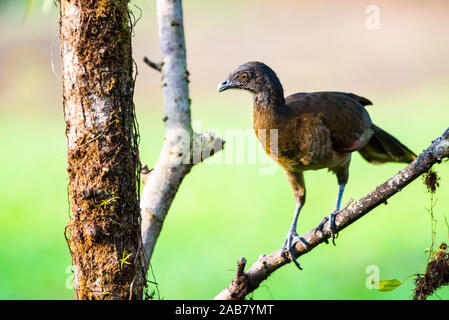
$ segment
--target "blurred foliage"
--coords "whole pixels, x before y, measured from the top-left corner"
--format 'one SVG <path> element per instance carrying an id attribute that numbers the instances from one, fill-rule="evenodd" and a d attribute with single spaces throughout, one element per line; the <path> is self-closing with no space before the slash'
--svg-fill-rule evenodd
<path id="1" fill-rule="evenodd" d="M 57 0 L 0 0 L 0 9 L 5 10 L 13 10 L 17 12 L 21 11 L 27 16 L 28 16 L 34 13 L 42 13 L 47 14 L 52 6 L 57 4 Z"/>

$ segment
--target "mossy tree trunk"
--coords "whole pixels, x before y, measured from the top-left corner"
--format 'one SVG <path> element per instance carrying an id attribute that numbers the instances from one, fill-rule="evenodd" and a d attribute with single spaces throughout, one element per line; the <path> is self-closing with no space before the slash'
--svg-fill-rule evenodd
<path id="1" fill-rule="evenodd" d="M 137 191 L 139 163 L 133 99 L 134 83 L 130 25 L 127 0 L 60 0 L 60 35 L 63 70 L 63 102 L 66 126 L 69 183 L 72 217 L 68 226 L 75 278 L 76 299 L 142 299 L 144 274 L 141 262 L 140 216 Z"/>

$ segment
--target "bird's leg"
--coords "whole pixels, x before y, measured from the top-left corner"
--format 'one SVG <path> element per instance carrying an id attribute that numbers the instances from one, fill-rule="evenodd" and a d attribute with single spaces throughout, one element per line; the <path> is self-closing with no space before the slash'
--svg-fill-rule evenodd
<path id="1" fill-rule="evenodd" d="M 339 186 L 337 198 L 335 207 L 333 212 L 327 217 L 323 218 L 322 222 L 317 226 L 316 231 L 320 231 L 322 234 L 324 225 L 328 220 L 330 224 L 329 226 L 331 231 L 331 236 L 333 244 L 335 245 L 335 239 L 337 235 L 335 221 L 335 217 L 336 215 L 340 210 L 342 198 L 345 186 L 345 184 L 341 183 L 340 182 Z"/>
<path id="2" fill-rule="evenodd" d="M 286 250 L 291 261 L 295 263 L 296 267 L 297 266 L 301 271 L 302 269 L 300 265 L 296 260 L 293 253 L 293 248 L 295 244 L 299 241 L 302 243 L 305 248 L 307 248 L 307 244 L 306 240 L 302 237 L 299 237 L 296 231 L 297 226 L 297 222 L 302 206 L 300 202 L 296 207 L 292 223 L 289 230 L 285 241 L 282 247 L 282 253 Z"/>

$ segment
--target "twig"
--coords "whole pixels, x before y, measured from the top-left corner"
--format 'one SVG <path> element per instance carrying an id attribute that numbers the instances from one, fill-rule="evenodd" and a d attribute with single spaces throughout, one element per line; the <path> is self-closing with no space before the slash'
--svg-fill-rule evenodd
<path id="1" fill-rule="evenodd" d="M 143 60 L 147 65 L 159 72 L 161 72 L 162 68 L 162 62 L 157 63 L 152 61 L 148 58 L 145 56 Z"/>
<path id="2" fill-rule="evenodd" d="M 381 204 L 385 203 L 388 198 L 399 192 L 411 182 L 430 169 L 435 163 L 439 163 L 445 158 L 449 157 L 449 127 L 440 138 L 437 139 L 411 163 L 397 174 L 383 184 L 379 186 L 373 191 L 349 207 L 339 212 L 336 217 L 336 226 L 338 231 L 340 231 L 362 217 L 376 207 Z M 243 299 L 248 294 L 258 288 L 261 282 L 268 278 L 272 273 L 281 267 L 292 261 L 286 259 L 280 249 L 266 256 L 261 255 L 257 261 L 253 264 L 247 272 L 239 276 L 240 281 L 246 282 L 237 284 L 235 280 L 226 288 L 213 299 L 218 300 L 228 300 Z M 294 256 L 297 258 L 309 252 L 322 243 L 327 241 L 330 236 L 329 222 L 326 223 L 323 229 L 324 234 L 313 229 L 303 236 L 309 245 L 306 249 L 301 242 L 296 243 L 294 250 Z"/>

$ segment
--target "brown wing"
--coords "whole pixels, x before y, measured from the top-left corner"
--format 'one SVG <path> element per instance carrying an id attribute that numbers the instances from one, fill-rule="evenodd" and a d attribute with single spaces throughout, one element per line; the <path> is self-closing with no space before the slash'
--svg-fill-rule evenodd
<path id="1" fill-rule="evenodd" d="M 305 92 L 297 93 L 290 96 L 291 97 L 295 97 L 313 94 L 315 95 L 319 94 L 319 95 L 323 94 L 342 95 L 346 97 L 347 98 L 355 100 L 360 104 L 364 106 L 372 105 L 372 102 L 366 98 L 357 95 L 352 93 L 339 92 L 333 91 L 323 91 L 319 92 L 313 92 L 315 93 Z"/>
<path id="2" fill-rule="evenodd" d="M 313 93 L 300 93 L 292 95 L 286 98 L 286 104 L 290 109 L 294 113 L 301 117 L 316 117 L 320 119 L 329 131 L 331 136 L 333 150 L 344 153 L 352 152 L 361 149 L 368 141 L 372 134 L 371 126 L 372 122 L 367 112 L 360 102 L 367 104 L 367 99 L 350 94 L 335 92 L 317 92 Z"/>

